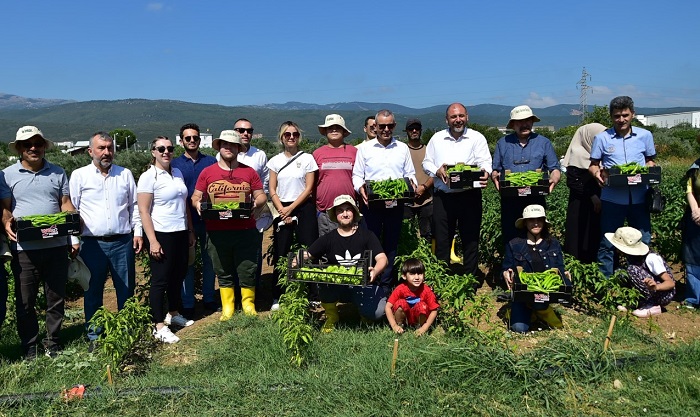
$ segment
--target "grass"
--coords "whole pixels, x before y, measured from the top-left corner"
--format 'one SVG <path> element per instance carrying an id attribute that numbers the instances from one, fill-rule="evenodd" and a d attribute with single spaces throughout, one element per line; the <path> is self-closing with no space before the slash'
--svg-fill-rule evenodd
<path id="1" fill-rule="evenodd" d="M 537 336 L 508 334 L 495 342 L 488 337 L 457 340 L 437 331 L 419 339 L 410 334 L 400 336 L 400 349 L 394 378 L 390 371 L 394 335 L 387 326 L 368 327 L 353 323 L 342 325 L 334 334 L 315 333 L 306 365 L 299 368 L 289 364 L 289 352 L 284 348 L 275 323 L 270 318 L 252 318 L 237 314 L 229 323 L 211 322 L 185 334 L 181 343 L 160 348 L 140 376 L 116 375 L 114 388 L 105 382 L 103 358 L 86 353 L 86 343 L 77 338 L 68 344 L 66 353 L 53 361 L 44 357 L 32 363 L 23 363 L 14 358 L 0 362 L 0 391 L 4 394 L 53 393 L 53 400 L 41 399 L 13 405 L 0 405 L 0 415 L 117 415 L 286 416 L 309 415 L 373 416 L 420 415 L 462 416 L 525 415 L 571 416 L 646 415 L 689 415 L 700 406 L 700 380 L 694 371 L 700 358 L 700 343 L 670 345 L 652 327 L 652 332 L 621 317 L 613 335 L 613 349 L 603 355 L 602 346 L 608 323 L 569 318 L 572 328 L 567 331 L 540 332 Z M 57 399 L 61 389 L 80 383 L 88 385 L 88 398 L 66 403 Z M 537 339 L 532 348 L 519 352 L 518 345 Z M 10 332 L 4 327 L 2 343 L 6 349 Z M 161 387 L 174 387 L 177 393 L 160 393 Z M 623 385 L 619 390 L 612 386 L 616 378 Z"/>

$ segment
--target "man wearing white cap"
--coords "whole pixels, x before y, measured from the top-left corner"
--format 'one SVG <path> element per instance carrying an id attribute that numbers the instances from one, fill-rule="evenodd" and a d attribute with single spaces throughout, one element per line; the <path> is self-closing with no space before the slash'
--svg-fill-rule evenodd
<path id="1" fill-rule="evenodd" d="M 234 313 L 234 273 L 238 275 L 241 291 L 241 303 L 245 315 L 256 315 L 255 304 L 255 286 L 258 251 L 260 244 L 260 234 L 253 217 L 247 219 L 225 220 L 204 220 L 208 236 L 208 251 L 218 277 L 222 307 L 221 321 L 229 320 Z M 213 148 L 219 151 L 221 159 L 218 163 L 207 167 L 200 174 L 195 186 L 195 190 L 191 198 L 193 206 L 201 216 L 201 202 L 222 196 L 243 193 L 249 196 L 254 208 L 267 203 L 267 198 L 263 190 L 262 181 L 255 170 L 237 160 L 241 147 L 241 138 L 236 130 L 225 130 L 212 144 Z"/>
<path id="2" fill-rule="evenodd" d="M 512 133 L 501 138 L 497 143 L 493 158 L 492 178 L 497 189 L 499 189 L 499 181 L 501 174 L 505 175 L 505 171 L 518 172 L 533 171 L 540 168 L 544 172 L 549 172 L 550 193 L 560 180 L 560 164 L 551 141 L 547 138 L 534 132 L 533 123 L 541 121 L 526 104 L 512 108 L 507 128 L 512 129 Z M 532 204 L 538 204 L 546 207 L 545 197 L 541 196 L 524 196 L 516 198 L 501 199 L 501 219 L 503 240 L 505 244 L 518 235 L 514 225 L 525 207 Z"/>
<path id="3" fill-rule="evenodd" d="M 54 237 L 38 240 L 17 242 L 16 234 L 13 229 L 14 219 L 28 215 L 49 214 L 76 210 L 70 200 L 68 179 L 63 169 L 50 163 L 44 158 L 45 150 L 51 148 L 52 142 L 46 139 L 38 128 L 33 126 L 24 126 L 17 131 L 16 140 L 8 145 L 21 157 L 19 161 L 3 170 L 7 184 L 12 191 L 11 197 L 2 199 L 4 227 L 10 239 L 13 258 L 11 264 L 15 280 L 17 327 L 25 357 L 29 361 L 37 358 L 39 327 L 36 312 L 36 303 L 40 281 L 44 282 L 45 293 L 47 305 L 46 312 L 47 337 L 42 341 L 46 356 L 55 357 L 61 349 L 59 334 L 63 320 L 65 304 L 64 300 L 68 267 L 67 247 L 72 258 L 78 255 L 79 242 L 76 237 Z"/>

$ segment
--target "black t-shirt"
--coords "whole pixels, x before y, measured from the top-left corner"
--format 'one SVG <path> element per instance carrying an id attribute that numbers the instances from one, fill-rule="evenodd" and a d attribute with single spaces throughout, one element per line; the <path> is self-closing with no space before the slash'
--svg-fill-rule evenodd
<path id="1" fill-rule="evenodd" d="M 337 264 L 348 266 L 355 265 L 358 259 L 362 257 L 364 250 L 372 250 L 372 264 L 377 255 L 384 252 L 378 239 L 375 234 L 366 229 L 360 227 L 350 236 L 344 237 L 339 234 L 337 229 L 318 238 L 308 249 L 309 254 L 316 259 L 326 256 L 329 264 Z"/>

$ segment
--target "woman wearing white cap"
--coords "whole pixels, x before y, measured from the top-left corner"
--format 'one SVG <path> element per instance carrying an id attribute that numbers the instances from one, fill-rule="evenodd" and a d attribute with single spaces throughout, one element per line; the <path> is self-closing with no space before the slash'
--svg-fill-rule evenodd
<path id="1" fill-rule="evenodd" d="M 509 289 L 512 287 L 514 271 L 518 266 L 522 267 L 523 272 L 543 272 L 552 268 L 557 268 L 561 274 L 565 274 L 562 249 L 558 241 L 550 236 L 544 208 L 540 205 L 529 205 L 523 211 L 522 217 L 515 222 L 516 229 L 525 230 L 525 237 L 516 237 L 506 244 L 506 249 L 503 264 L 503 276 Z M 523 333 L 528 331 L 533 317 L 540 319 L 552 328 L 562 328 L 562 322 L 548 303 L 537 303 L 511 302 L 510 326 L 513 331 Z"/>
<path id="2" fill-rule="evenodd" d="M 661 314 L 662 308 L 671 302 L 675 294 L 675 283 L 671 269 L 663 258 L 659 255 L 650 251 L 648 246 L 642 242 L 642 232 L 637 229 L 625 226 L 619 228 L 613 233 L 605 233 L 605 238 L 619 251 L 625 255 L 628 265 L 627 270 L 632 286 L 640 292 L 642 296 L 638 308 L 631 313 L 638 317 L 647 317 Z"/>

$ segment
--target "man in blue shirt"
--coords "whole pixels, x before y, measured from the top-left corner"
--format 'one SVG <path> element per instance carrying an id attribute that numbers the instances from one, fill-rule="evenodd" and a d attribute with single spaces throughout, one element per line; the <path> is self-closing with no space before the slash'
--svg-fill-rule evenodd
<path id="1" fill-rule="evenodd" d="M 492 178 L 498 190 L 500 186 L 499 181 L 501 173 L 507 170 L 514 172 L 533 171 L 540 168 L 544 172 L 549 172 L 550 194 L 560 179 L 560 164 L 551 141 L 547 138 L 534 132 L 533 123 L 541 121 L 526 104 L 514 108 L 510 114 L 510 118 L 507 128 L 512 129 L 512 133 L 501 138 L 497 143 L 493 158 Z M 541 196 L 520 196 L 511 198 L 501 199 L 501 216 L 503 243 L 506 244 L 518 235 L 518 231 L 515 227 L 515 222 L 521 215 L 525 207 L 534 204 L 546 207 L 545 198 Z"/>
<path id="2" fill-rule="evenodd" d="M 201 141 L 199 125 L 192 123 L 187 123 L 180 128 L 180 141 L 185 150 L 184 154 L 172 161 L 171 166 L 178 168 L 182 172 L 188 191 L 188 201 L 191 205 L 191 197 L 195 189 L 195 184 L 202 170 L 217 162 L 215 157 L 202 154 L 199 150 Z M 215 275 L 211 259 L 207 251 L 207 237 L 204 223 L 199 214 L 193 210 L 192 215 L 195 236 L 199 244 L 202 262 L 202 274 L 203 278 L 202 288 L 205 313 L 210 314 L 216 310 L 215 299 Z M 183 284 L 182 293 L 182 313 L 186 318 L 193 319 L 194 311 L 194 265 L 190 265 Z"/>
<path id="3" fill-rule="evenodd" d="M 653 166 L 656 153 L 652 134 L 649 131 L 630 125 L 635 114 L 633 100 L 627 96 L 613 98 L 609 106 L 613 127 L 595 136 L 591 151 L 589 172 L 594 176 L 602 188 L 601 199 L 601 241 L 598 254 L 600 269 L 609 278 L 613 272 L 614 249 L 611 243 L 604 237 L 605 233 L 614 232 L 627 221 L 628 225 L 642 231 L 642 242 L 649 244 L 651 233 L 650 213 L 645 203 L 645 198 L 648 186 L 642 185 L 605 186 L 609 168 L 630 162 L 636 162 L 641 165 Z"/>

